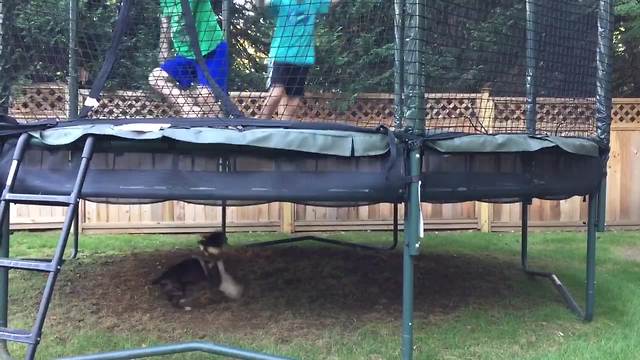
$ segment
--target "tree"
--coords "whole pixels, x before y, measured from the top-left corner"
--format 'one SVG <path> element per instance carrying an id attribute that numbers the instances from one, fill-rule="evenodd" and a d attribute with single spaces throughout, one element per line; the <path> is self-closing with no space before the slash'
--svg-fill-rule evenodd
<path id="1" fill-rule="evenodd" d="M 525 54 L 525 0 L 434 0 L 426 3 L 427 45 L 425 52 L 427 63 L 427 86 L 429 92 L 476 92 L 489 83 L 497 94 L 513 96 L 524 94 Z M 394 75 L 394 0 L 346 0 L 333 7 L 329 14 L 319 18 L 317 26 L 317 60 L 307 85 L 310 91 L 343 94 L 345 98 L 360 92 L 392 92 Z M 597 0 L 537 0 L 540 11 L 538 18 L 539 44 L 543 47 L 538 59 L 539 94 L 551 96 L 588 96 L 594 85 Z M 3 37 L 4 44 L 12 50 L 3 52 L 5 82 L 22 83 L 34 82 L 65 81 L 67 74 L 68 22 L 68 0 L 26 0 L 20 2 L 20 9 L 3 26 L 10 32 Z M 254 0 L 232 1 L 231 39 L 233 66 L 230 78 L 230 88 L 234 90 L 261 91 L 265 90 L 266 62 L 274 20 L 256 7 Z M 129 31 L 125 35 L 118 59 L 108 83 L 109 88 L 122 90 L 147 89 L 147 73 L 157 65 L 159 30 L 159 8 L 157 0 L 133 1 Z M 635 0 L 618 0 L 616 4 L 616 53 L 614 94 L 640 96 L 640 72 L 636 71 L 640 58 L 640 4 Z M 120 0 L 79 0 L 79 65 L 90 74 L 96 74 L 104 59 L 104 55 L 110 43 Z M 222 1 L 215 1 L 218 13 Z M 91 86 L 91 76 L 83 86 Z M 2 5 L 8 6 L 13 2 L 5 0 Z"/>
<path id="2" fill-rule="evenodd" d="M 635 97 L 640 96 L 640 61 L 640 3 L 635 0 L 617 0 L 615 8 L 616 12 L 615 22 L 614 47 L 615 60 L 614 60 L 613 83 L 613 92 L 614 96 L 631 96 Z"/>

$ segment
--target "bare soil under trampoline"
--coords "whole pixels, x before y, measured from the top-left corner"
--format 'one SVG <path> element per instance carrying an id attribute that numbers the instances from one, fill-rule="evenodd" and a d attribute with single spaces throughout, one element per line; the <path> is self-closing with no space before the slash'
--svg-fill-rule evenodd
<path id="1" fill-rule="evenodd" d="M 126 256 L 93 258 L 67 262 L 65 266 L 47 324 L 48 329 L 77 325 L 95 327 L 114 333 L 127 330 L 155 334 L 170 341 L 203 338 L 217 331 L 236 336 L 256 336 L 256 331 L 267 333 L 286 343 L 287 339 L 305 337 L 311 338 L 328 329 L 349 332 L 370 322 L 400 322 L 402 285 L 402 254 L 398 252 L 377 253 L 330 247 L 275 247 L 259 249 L 232 249 L 227 253 L 226 268 L 246 287 L 243 299 L 233 302 L 218 296 L 208 296 L 206 290 L 190 311 L 173 308 L 150 282 L 168 265 L 192 254 L 184 250 L 134 253 Z M 453 253 L 418 256 L 416 264 L 416 317 L 429 319 L 454 314 L 458 309 L 471 305 L 492 305 L 514 295 L 514 279 L 526 280 L 525 276 L 518 276 L 516 262 L 509 262 L 488 256 L 458 256 Z M 524 297 L 520 297 L 514 306 L 523 308 L 533 305 Z M 35 290 L 32 299 L 35 306 Z"/>

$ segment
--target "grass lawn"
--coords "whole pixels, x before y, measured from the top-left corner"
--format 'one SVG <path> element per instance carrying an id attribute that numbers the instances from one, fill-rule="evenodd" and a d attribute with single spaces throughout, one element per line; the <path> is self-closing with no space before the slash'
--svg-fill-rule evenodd
<path id="1" fill-rule="evenodd" d="M 189 340 L 206 340 L 304 359 L 396 359 L 400 357 L 402 255 L 400 251 L 389 253 L 372 253 L 310 243 L 295 246 L 258 249 L 234 248 L 229 250 L 227 267 L 245 286 L 245 297 L 236 303 L 210 297 L 190 311 L 172 308 L 149 283 L 166 265 L 192 253 L 195 248 L 195 236 L 159 235 L 84 235 L 81 240 L 81 257 L 64 265 L 46 324 L 38 358 L 42 359 Z M 519 271 L 519 235 L 515 234 L 448 233 L 427 234 L 420 256 L 416 258 L 415 359 L 638 359 L 640 346 L 640 232 L 609 232 L 599 236 L 595 321 L 588 325 L 578 320 L 564 307 L 560 297 L 546 279 L 531 279 Z M 533 268 L 555 271 L 581 303 L 584 297 L 585 233 L 533 233 L 530 239 L 530 262 Z M 12 271 L 10 292 L 10 327 L 30 328 L 45 278 L 42 274 Z M 56 240 L 55 233 L 14 233 L 11 256 L 40 257 L 50 255 Z M 390 239 L 390 233 L 335 233 L 333 238 L 381 244 Z M 277 234 L 231 234 L 232 244 L 277 238 Z M 210 359 L 205 354 L 165 357 L 173 359 Z M 24 352 L 21 345 L 11 345 L 11 351 L 18 356 Z"/>

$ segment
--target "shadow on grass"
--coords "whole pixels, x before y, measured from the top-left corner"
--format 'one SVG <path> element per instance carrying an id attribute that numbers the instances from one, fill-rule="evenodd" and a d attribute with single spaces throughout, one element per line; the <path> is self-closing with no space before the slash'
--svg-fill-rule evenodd
<path id="1" fill-rule="evenodd" d="M 348 332 L 367 323 L 399 322 L 402 300 L 402 253 L 376 253 L 329 247 L 276 247 L 262 249 L 233 249 L 226 254 L 226 267 L 245 287 L 244 298 L 235 302 L 225 300 L 221 295 L 211 296 L 204 292 L 197 305 L 190 311 L 172 308 L 156 287 L 150 285 L 151 280 L 170 264 L 193 254 L 184 250 L 135 253 L 130 255 L 89 258 L 67 263 L 61 275 L 47 328 L 59 328 L 73 326 L 97 328 L 112 332 L 134 330 L 168 339 L 205 338 L 215 330 L 238 336 L 255 336 L 256 331 L 263 331 L 280 338 L 315 336 L 328 329 Z M 515 261 L 506 261 L 500 257 L 442 254 L 426 254 L 416 258 L 415 309 L 418 318 L 448 316 L 468 307 L 519 311 L 549 305 L 549 300 L 558 302 L 550 286 L 543 280 L 530 281 L 519 271 Z M 33 304 L 37 301 L 36 288 L 21 291 L 19 303 Z M 24 274 L 22 279 L 33 285 L 45 279 L 30 279 L 31 274 Z M 531 297 L 532 292 L 544 295 Z"/>

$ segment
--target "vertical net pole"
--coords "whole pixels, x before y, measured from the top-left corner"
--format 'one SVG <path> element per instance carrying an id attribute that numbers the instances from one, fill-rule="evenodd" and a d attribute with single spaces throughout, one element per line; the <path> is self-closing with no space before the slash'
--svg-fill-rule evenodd
<path id="1" fill-rule="evenodd" d="M 231 62 L 232 58 L 231 53 L 231 26 L 233 13 L 232 12 L 232 0 L 224 0 L 222 6 L 223 28 L 224 38 L 227 43 L 228 50 L 226 54 L 227 58 L 226 60 L 229 65 L 229 68 L 231 68 Z M 228 89 L 228 76 L 225 80 L 225 88 Z"/>
<path id="2" fill-rule="evenodd" d="M 68 100 L 69 104 L 68 115 L 69 119 L 78 119 L 78 86 L 78 78 L 77 55 L 78 44 L 77 37 L 78 15 L 78 0 L 69 0 L 69 45 L 68 52 L 69 50 L 68 58 L 69 56 L 68 71 L 69 75 L 68 80 Z"/>
<path id="3" fill-rule="evenodd" d="M 8 42 L 10 29 L 10 19 L 13 19 L 12 14 L 15 7 L 12 0 L 4 0 L 0 2 L 0 115 L 8 115 L 10 104 L 10 96 L 11 82 L 9 74 L 10 74 L 10 64 L 11 60 L 10 53 L 10 47 Z"/>
<path id="4" fill-rule="evenodd" d="M 395 41 L 395 45 L 394 58 L 395 62 L 394 67 L 394 93 L 395 105 L 394 128 L 397 129 L 402 129 L 404 122 L 403 118 L 404 116 L 403 91 L 404 87 L 404 55 L 403 50 L 404 46 L 405 26 L 404 20 L 405 12 L 405 0 L 395 0 L 394 3 L 395 15 L 394 19 Z"/>
<path id="5" fill-rule="evenodd" d="M 4 47 L 4 36 L 5 32 L 4 25 L 4 8 L 3 3 L 4 2 L 0 1 L 0 72 L 0 78 L 4 78 L 4 66 L 3 68 L 4 61 L 3 59 L 5 54 Z M 8 108 L 6 103 L 7 95 L 6 97 L 4 81 L 0 84 L 0 115 L 8 115 Z"/>
<path id="6" fill-rule="evenodd" d="M 7 31 L 8 24 L 6 20 L 12 18 L 7 15 L 12 6 L 11 1 L 2 0 L 0 3 L 0 115 L 8 115 L 9 109 L 10 87 L 10 81 L 8 81 L 8 67 L 10 60 L 8 56 Z M 2 268 L 0 271 L 0 327 L 8 327 L 8 268 Z M 9 257 L 9 209 L 7 208 L 5 212 L 5 216 L 0 220 L 0 257 Z M 11 359 L 7 347 L 7 342 L 3 339 L 0 343 L 0 360 Z M 8 202 L 5 206 L 9 207 Z"/>
<path id="7" fill-rule="evenodd" d="M 426 49 L 425 26 L 426 28 L 426 0 L 409 0 L 406 6 L 406 30 L 406 40 L 404 46 L 404 64 L 405 68 L 404 87 L 404 108 L 405 110 L 404 119 L 408 121 L 410 125 L 409 132 L 418 135 L 424 134 L 425 128 L 425 61 L 424 56 Z"/>
<path id="8" fill-rule="evenodd" d="M 613 18 L 613 1 L 609 0 L 602 0 L 599 2 L 598 25 L 597 73 L 596 84 L 596 122 L 597 136 L 601 143 L 608 148 L 610 141 L 611 114 L 612 108 L 611 81 L 612 71 L 612 56 L 613 40 L 612 36 Z M 605 230 L 606 220 L 606 187 L 607 181 L 605 172 L 605 176 L 601 184 L 598 206 L 598 211 L 597 230 L 601 232 Z M 606 154 L 605 161 L 608 157 L 608 154 Z M 606 171 L 606 161 L 604 165 Z"/>
<path id="9" fill-rule="evenodd" d="M 612 28 L 613 0 L 600 0 L 598 20 L 598 34 L 596 95 L 596 115 L 597 137 L 604 145 L 609 145 L 610 139 L 611 115 L 612 104 L 611 89 L 612 63 L 612 51 L 613 47 Z"/>
<path id="10" fill-rule="evenodd" d="M 536 73 L 537 60 L 536 17 L 536 7 L 535 0 L 527 0 L 526 3 L 526 126 L 528 135 L 535 135 L 536 131 L 537 104 Z"/>
<path id="11" fill-rule="evenodd" d="M 405 58 L 404 70 L 406 74 L 403 100 L 404 108 L 405 130 L 417 136 L 423 135 L 425 131 L 425 58 L 424 54 L 426 50 L 426 0 L 409 0 L 406 5 L 406 39 L 404 51 Z M 406 206 L 405 231 L 405 240 L 403 256 L 403 321 L 402 344 L 402 360 L 409 360 L 413 358 L 413 324 L 414 280 L 414 268 L 413 259 L 418 253 L 421 222 L 420 209 L 420 183 L 415 180 L 409 184 L 408 198 Z M 410 144 L 409 163 L 409 174 L 412 179 L 416 179 L 420 176 L 422 159 L 420 141 L 414 141 Z"/>

